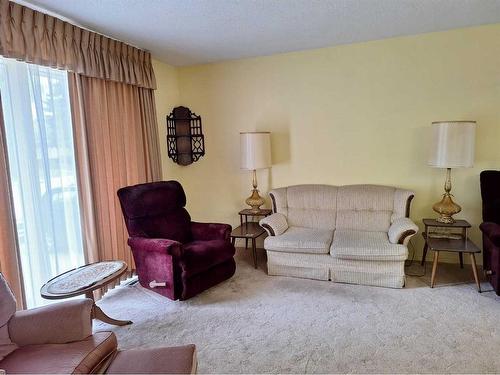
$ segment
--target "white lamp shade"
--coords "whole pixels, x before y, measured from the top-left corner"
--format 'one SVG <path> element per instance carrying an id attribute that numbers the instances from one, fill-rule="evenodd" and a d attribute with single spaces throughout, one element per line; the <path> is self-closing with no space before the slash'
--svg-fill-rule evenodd
<path id="1" fill-rule="evenodd" d="M 448 122 L 433 122 L 431 127 L 430 151 L 429 156 L 428 165 L 438 168 L 450 168 L 473 167 L 475 148 L 475 137 L 476 123 L 473 121 L 450 121 Z"/>
<path id="2" fill-rule="evenodd" d="M 271 165 L 271 151 L 270 132 L 244 132 L 240 134 L 241 164 L 241 169 L 249 170 L 253 170 L 265 168 L 269 168 Z"/>

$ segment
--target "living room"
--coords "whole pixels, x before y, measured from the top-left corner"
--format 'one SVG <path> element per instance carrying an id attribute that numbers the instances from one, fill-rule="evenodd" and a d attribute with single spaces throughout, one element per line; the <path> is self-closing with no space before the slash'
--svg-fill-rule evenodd
<path id="1" fill-rule="evenodd" d="M 46 0 L 1 2 L 0 30 L 0 78 L 3 114 L 0 160 L 2 167 L 0 270 L 10 287 L 4 286 L 0 320 L 0 368 L 9 373 L 64 372 L 201 373 L 500 373 L 498 324 L 500 228 L 499 196 L 500 168 L 500 0 L 253 1 L 83 1 Z M 33 82 L 22 91 L 21 64 L 26 68 L 26 83 L 48 74 L 68 106 L 55 126 L 71 150 L 72 161 L 48 152 L 48 159 L 60 160 L 72 183 L 69 191 L 54 184 L 50 205 L 41 197 L 33 204 L 32 167 L 45 151 L 30 152 L 20 133 L 21 124 L 39 123 L 40 114 L 22 123 L 21 108 L 47 110 L 48 100 L 38 107 Z M 84 55 L 51 53 L 36 30 L 59 18 L 61 28 L 44 26 L 45 33 L 72 29 L 72 45 L 100 39 L 113 41 L 134 51 L 128 66 L 103 59 L 94 66 Z M 63 349 L 91 338 L 105 342 L 109 350 L 97 363 L 60 366 L 44 357 L 30 365 L 23 359 L 46 344 Z M 39 326 L 52 327 L 42 332 L 28 324 L 37 312 L 65 305 L 95 318 L 79 327 L 61 311 L 48 310 Z M 188 241 L 208 242 L 222 236 L 224 244 L 189 247 Z M 342 245 L 362 242 L 356 254 L 341 253 Z M 296 227 L 316 230 L 297 239 Z M 43 143 L 43 131 L 34 130 L 36 147 Z M 187 155 L 182 131 L 192 132 Z M 47 231 L 32 230 L 44 222 L 52 223 Z M 52 315 L 61 319 L 59 336 Z M 112 42 L 97 47 L 105 55 Z M 93 353 L 89 344 L 77 354 Z M 152 212 L 163 217 L 146 222 Z M 62 254 L 73 242 L 78 249 Z M 383 241 L 366 233 L 383 233 Z M 207 228 L 198 223 L 225 223 Z M 60 176 L 50 162 L 49 174 Z M 43 170 L 36 185 L 44 185 Z"/>

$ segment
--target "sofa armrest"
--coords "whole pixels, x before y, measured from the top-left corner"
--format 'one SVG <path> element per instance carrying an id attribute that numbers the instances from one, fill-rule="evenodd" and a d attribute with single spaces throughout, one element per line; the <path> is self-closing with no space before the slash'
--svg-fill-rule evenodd
<path id="1" fill-rule="evenodd" d="M 483 234 L 496 246 L 500 247 L 500 225 L 496 223 L 492 222 L 483 222 L 479 227 Z"/>
<path id="2" fill-rule="evenodd" d="M 259 225 L 266 231 L 269 236 L 278 236 L 284 233 L 288 228 L 288 224 L 286 216 L 280 213 L 273 213 L 273 214 L 264 218 L 259 221 Z"/>
<path id="3" fill-rule="evenodd" d="M 8 327 L 10 336 L 12 341 L 19 346 L 38 344 L 57 344 L 83 340 L 92 334 L 92 312 L 93 300 L 86 298 L 66 301 L 28 310 L 17 311 L 10 321 Z"/>
<path id="4" fill-rule="evenodd" d="M 183 252 L 183 248 L 181 243 L 173 240 L 165 239 L 157 239 L 141 237 L 132 237 L 128 239 L 128 244 L 131 248 L 133 252 L 156 252 L 165 253 L 172 256 L 177 257 L 181 257 Z"/>
<path id="5" fill-rule="evenodd" d="M 411 219 L 407 218 L 399 218 L 394 220 L 388 231 L 389 241 L 394 244 L 402 244 L 406 246 L 412 236 L 418 233 L 419 228 Z"/>
<path id="6" fill-rule="evenodd" d="M 192 236 L 194 240 L 202 241 L 215 240 L 222 240 L 229 241 L 231 230 L 232 232 L 232 227 L 227 224 L 211 223 L 207 223 L 191 222 L 191 230 Z"/>

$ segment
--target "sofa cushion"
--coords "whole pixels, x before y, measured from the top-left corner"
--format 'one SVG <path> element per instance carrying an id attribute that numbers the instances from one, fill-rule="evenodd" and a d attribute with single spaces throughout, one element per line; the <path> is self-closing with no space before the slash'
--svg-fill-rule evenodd
<path id="1" fill-rule="evenodd" d="M 0 274 L 0 345 L 0 361 L 6 356 L 10 353 L 15 350 L 17 346 L 13 344 L 10 338 L 8 328 L 8 323 L 11 318 L 16 312 L 16 302 L 11 290 L 6 281 L 1 273 Z"/>
<path id="2" fill-rule="evenodd" d="M 296 185 L 287 188 L 287 219 L 290 226 L 326 229 L 335 229 L 337 200 L 337 192 L 338 188 L 336 186 L 322 185 Z"/>
<path id="3" fill-rule="evenodd" d="M 165 347 L 119 351 L 107 371 L 107 374 L 195 374 L 197 369 L 196 350 L 195 345 L 191 345 L 172 347 Z"/>
<path id="4" fill-rule="evenodd" d="M 266 250 L 301 253 L 322 254 L 327 254 L 332 242 L 333 230 L 323 229 L 318 229 L 298 227 L 289 227 L 288 230 L 279 236 L 270 236 L 265 239 L 264 246 Z"/>
<path id="5" fill-rule="evenodd" d="M 344 229 L 368 231 L 383 231 L 387 232 L 391 223 L 391 218 L 393 214 L 395 188 L 375 185 L 348 185 L 339 187 L 337 203 L 337 214 L 336 229 Z"/>
<path id="6" fill-rule="evenodd" d="M 51 374 L 56 373 L 61 374 L 63 373 L 68 374 L 72 373 L 83 374 L 96 372 L 109 357 L 114 354 L 117 348 L 117 343 L 116 336 L 111 332 L 98 332 L 82 341 L 78 341 L 65 344 L 50 344 L 28 345 L 19 348 L 9 355 L 2 361 L 0 361 L 0 368 L 4 369 L 7 374 L 12 373 L 40 373 Z"/>
<path id="7" fill-rule="evenodd" d="M 372 232 L 352 230 L 336 230 L 334 238 L 331 246 L 330 253 L 333 256 L 340 259 L 361 260 L 394 261 L 406 260 L 408 253 L 406 246 L 398 244 L 390 244 L 387 232 Z"/>
<path id="8" fill-rule="evenodd" d="M 229 241 L 219 240 L 212 240 L 210 241 L 194 241 L 184 245 L 183 248 L 183 253 L 181 261 L 184 276 L 191 276 L 207 270 L 212 267 L 222 263 L 230 259 L 232 259 L 235 253 L 235 249 Z"/>

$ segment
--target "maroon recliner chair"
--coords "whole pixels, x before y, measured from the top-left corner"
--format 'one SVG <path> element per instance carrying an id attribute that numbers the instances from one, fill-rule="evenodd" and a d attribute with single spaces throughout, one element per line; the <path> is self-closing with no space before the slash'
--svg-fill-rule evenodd
<path id="1" fill-rule="evenodd" d="M 482 206 L 483 222 L 480 226 L 483 236 L 483 268 L 489 281 L 495 290 L 497 295 L 500 295 L 500 171 L 489 170 L 481 172 L 480 176 L 480 180 L 482 200 Z"/>
<path id="2" fill-rule="evenodd" d="M 234 273 L 236 268 L 234 259 L 235 249 L 230 240 L 231 226 L 226 224 L 213 224 L 193 222 L 185 208 L 186 196 L 180 183 L 176 181 L 163 181 L 136 185 L 118 189 L 118 194 L 129 235 L 128 243 L 132 250 L 139 281 L 141 285 L 173 300 L 185 300 L 231 277 Z"/>

